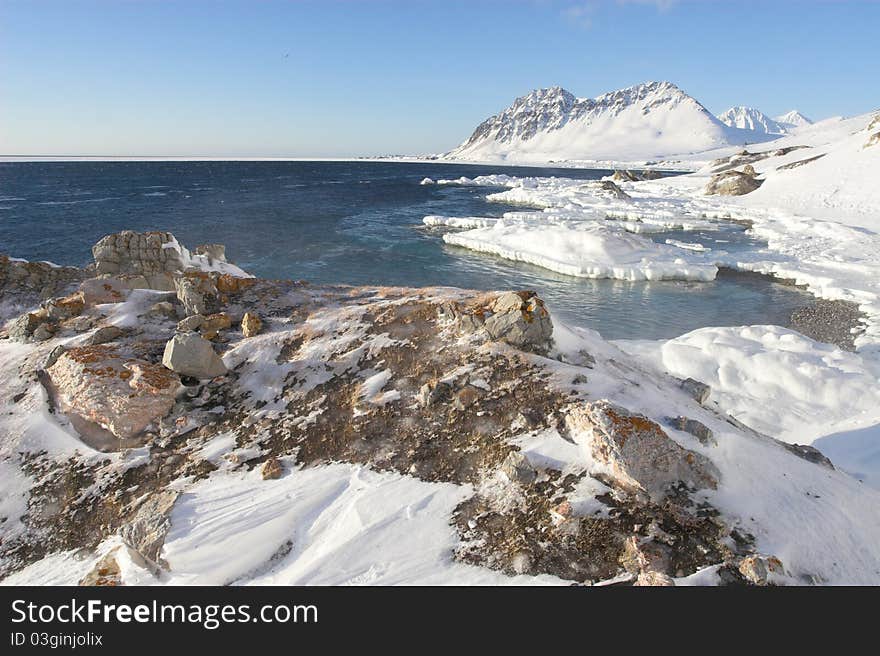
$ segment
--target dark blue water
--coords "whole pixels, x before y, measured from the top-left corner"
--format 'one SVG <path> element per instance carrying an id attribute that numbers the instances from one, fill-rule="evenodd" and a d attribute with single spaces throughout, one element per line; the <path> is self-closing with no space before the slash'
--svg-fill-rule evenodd
<path id="1" fill-rule="evenodd" d="M 446 285 L 480 289 L 531 288 L 541 292 L 553 309 L 575 323 L 595 328 L 610 338 L 648 338 L 671 337 L 705 325 L 786 324 L 791 311 L 807 302 L 806 294 L 760 277 L 722 272 L 714 283 L 597 281 L 578 279 L 445 245 L 439 233 L 419 229 L 424 215 L 498 216 L 514 208 L 484 200 L 494 189 L 457 186 L 419 185 L 420 180 L 502 173 L 517 176 L 553 176 L 596 180 L 610 171 L 362 161 L 358 162 L 134 162 L 0 163 L 0 251 L 19 257 L 79 265 L 91 261 L 90 248 L 103 235 L 124 229 L 172 231 L 185 245 L 213 242 L 226 243 L 229 260 L 262 277 L 306 279 L 318 283 L 405 285 Z M 696 241 L 691 235 L 673 235 L 677 240 Z"/>

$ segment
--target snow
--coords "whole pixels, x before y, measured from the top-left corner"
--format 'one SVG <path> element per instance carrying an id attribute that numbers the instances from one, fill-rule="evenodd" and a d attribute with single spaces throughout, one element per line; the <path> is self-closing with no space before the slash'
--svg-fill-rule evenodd
<path id="1" fill-rule="evenodd" d="M 721 122 L 731 127 L 760 132 L 769 135 L 781 135 L 788 132 L 787 126 L 770 118 L 759 110 L 750 107 L 738 106 L 729 109 L 717 117 Z"/>
<path id="2" fill-rule="evenodd" d="M 521 223 L 511 223 L 501 220 L 491 227 L 443 235 L 444 242 L 477 251 L 496 255 L 511 260 L 529 263 L 568 275 L 587 278 L 609 278 L 627 280 L 713 280 L 718 271 L 714 265 L 688 261 L 679 256 L 679 250 L 621 230 L 610 229 L 596 223 L 560 223 L 552 225 L 532 225 Z"/>
<path id="3" fill-rule="evenodd" d="M 162 554 L 170 566 L 169 584 L 214 584 L 243 583 L 285 585 L 499 584 L 556 583 L 552 577 L 507 577 L 499 573 L 454 562 L 451 555 L 458 539 L 448 519 L 454 508 L 471 493 L 468 488 L 445 483 L 428 483 L 394 473 L 380 473 L 355 465 L 335 464 L 294 470 L 277 480 L 262 481 L 258 471 L 216 474 L 190 488 L 175 506 L 171 516 L 171 528 Z"/>
<path id="4" fill-rule="evenodd" d="M 623 349 L 680 378 L 692 378 L 708 384 L 712 389 L 710 399 L 728 413 L 751 428 L 791 443 L 809 444 L 826 435 L 873 425 L 880 421 L 880 369 L 872 360 L 830 345 L 816 342 L 794 331 L 776 326 L 747 326 L 700 329 L 671 340 L 655 342 L 617 342 Z"/>
<path id="5" fill-rule="evenodd" d="M 635 160 L 656 159 L 678 154 L 704 151 L 729 145 L 760 141 L 769 138 L 764 133 L 728 127 L 708 112 L 700 103 L 670 82 L 649 82 L 602 95 L 594 99 L 574 97 L 571 93 L 558 87 L 536 90 L 518 99 L 508 108 L 483 122 L 466 142 L 446 155 L 446 158 L 515 163 L 564 160 L 630 159 Z"/>

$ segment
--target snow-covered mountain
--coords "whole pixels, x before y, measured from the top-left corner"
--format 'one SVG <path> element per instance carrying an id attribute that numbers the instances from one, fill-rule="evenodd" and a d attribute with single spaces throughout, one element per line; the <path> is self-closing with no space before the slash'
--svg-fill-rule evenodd
<path id="1" fill-rule="evenodd" d="M 787 133 L 786 125 L 769 117 L 759 110 L 750 107 L 742 106 L 734 106 L 718 116 L 718 118 L 722 123 L 731 127 L 763 133 L 770 135 L 778 136 Z"/>
<path id="2" fill-rule="evenodd" d="M 790 130 L 813 124 L 813 121 L 805 116 L 797 110 L 792 110 L 780 116 L 775 117 L 775 121 L 781 124 Z"/>
<path id="3" fill-rule="evenodd" d="M 734 144 L 752 143 L 773 138 L 765 133 L 739 129 L 724 124 L 695 99 L 670 82 L 649 82 L 590 98 L 579 98 L 559 86 L 536 90 L 515 100 L 511 106 L 482 122 L 463 144 L 446 154 L 447 158 L 475 160 L 542 161 L 567 159 L 576 160 L 642 160 L 703 151 Z"/>

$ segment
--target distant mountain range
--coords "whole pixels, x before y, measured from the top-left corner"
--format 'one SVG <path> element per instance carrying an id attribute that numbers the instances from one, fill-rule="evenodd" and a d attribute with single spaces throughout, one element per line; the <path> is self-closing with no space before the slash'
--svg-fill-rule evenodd
<path id="1" fill-rule="evenodd" d="M 791 111 L 774 119 L 769 117 L 759 110 L 750 107 L 738 106 L 730 109 L 718 116 L 719 120 L 728 126 L 772 135 L 782 135 L 787 134 L 803 126 L 812 124 L 812 121 L 796 110 Z"/>
<path id="2" fill-rule="evenodd" d="M 717 118 L 695 99 L 669 81 L 641 84 L 591 98 L 579 98 L 559 86 L 536 90 L 515 100 L 511 106 L 482 122 L 465 142 L 446 154 L 443 158 L 492 161 L 613 160 L 645 160 L 700 152 L 722 147 L 770 140 L 811 122 L 795 110 L 773 120 L 752 107 L 734 107 Z"/>

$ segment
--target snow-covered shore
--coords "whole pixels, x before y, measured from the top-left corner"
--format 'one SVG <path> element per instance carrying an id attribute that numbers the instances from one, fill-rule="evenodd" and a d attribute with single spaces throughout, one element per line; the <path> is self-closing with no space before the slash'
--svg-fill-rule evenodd
<path id="1" fill-rule="evenodd" d="M 608 194 L 598 186 L 564 178 L 513 178 L 503 175 L 440 181 L 436 184 L 465 184 L 508 187 L 488 198 L 535 208 L 532 212 L 509 213 L 499 220 L 470 217 L 463 224 L 450 217 L 425 222 L 464 230 L 443 236 L 450 243 L 580 276 L 590 271 L 634 280 L 630 259 L 638 258 L 641 271 L 664 270 L 685 278 L 684 270 L 720 266 L 772 275 L 804 286 L 819 298 L 852 302 L 862 311 L 864 324 L 854 337 L 855 354 L 847 354 L 788 330 L 770 326 L 699 330 L 674 340 L 652 343 L 619 343 L 623 349 L 655 362 L 657 367 L 675 375 L 712 381 L 717 406 L 751 427 L 791 442 L 815 442 L 845 458 L 844 467 L 875 486 L 880 478 L 878 447 L 869 436 L 880 436 L 880 216 L 880 191 L 875 182 L 880 174 L 879 115 L 873 113 L 849 119 L 828 119 L 769 143 L 753 146 L 746 158 L 735 154 L 742 149 L 726 148 L 711 153 L 719 159 L 691 174 L 656 180 L 618 182 L 623 194 Z M 672 239 L 667 242 L 676 255 L 677 267 L 669 268 L 668 250 L 620 249 L 630 233 L 659 233 L 671 229 L 706 229 L 730 220 L 747 225 L 749 234 L 764 244 L 729 252 Z M 707 196 L 703 191 L 712 174 L 726 162 L 751 164 L 762 183 L 757 190 L 742 196 Z"/>

